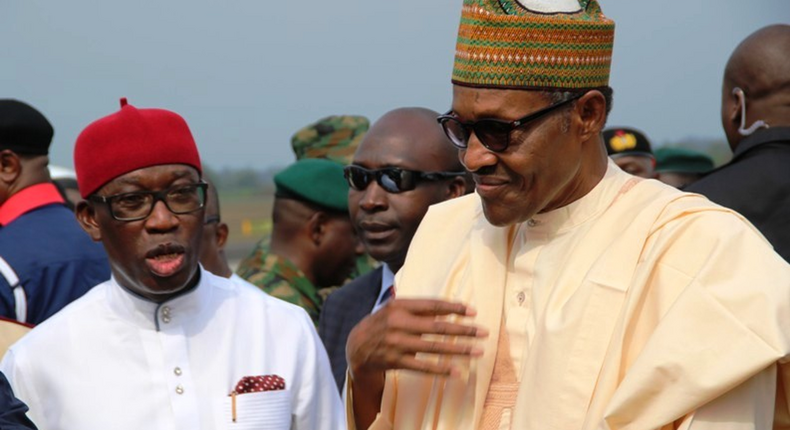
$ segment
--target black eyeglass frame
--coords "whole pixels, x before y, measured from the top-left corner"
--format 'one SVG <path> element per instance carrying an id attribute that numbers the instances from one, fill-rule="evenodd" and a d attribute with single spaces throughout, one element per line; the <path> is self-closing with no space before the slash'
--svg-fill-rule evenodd
<path id="1" fill-rule="evenodd" d="M 445 134 L 453 145 L 460 149 L 467 149 L 469 139 L 474 132 L 484 147 L 493 152 L 504 152 L 510 145 L 510 136 L 513 130 L 538 119 L 582 97 L 586 93 L 577 93 L 566 99 L 552 104 L 544 108 L 513 121 L 509 121 L 492 118 L 485 118 L 474 121 L 462 121 L 452 114 L 452 109 L 437 117 L 437 121 L 442 127 Z M 493 145 L 480 137 L 487 134 L 479 133 L 475 129 L 486 123 L 493 123 L 507 130 L 502 133 L 504 136 L 504 143 L 500 148 L 500 145 Z M 451 121 L 461 126 L 465 133 L 465 142 L 459 142 L 453 133 L 449 132 L 446 124 Z"/>
<path id="2" fill-rule="evenodd" d="M 369 169 L 356 165 L 349 165 L 344 167 L 344 175 L 350 188 L 359 191 L 365 191 L 372 181 L 371 176 L 378 183 L 380 187 L 389 193 L 396 194 L 408 191 L 414 190 L 421 181 L 438 181 L 448 179 L 465 175 L 465 172 L 458 172 L 436 171 L 426 172 L 395 167 L 389 167 L 378 169 Z M 358 186 L 351 177 L 353 170 L 362 171 L 365 175 L 365 182 L 364 186 Z M 396 189 L 382 182 L 382 178 L 386 175 L 398 188 Z M 389 174 L 397 174 L 397 180 Z"/>
<path id="3" fill-rule="evenodd" d="M 221 219 L 219 215 L 214 215 L 212 216 L 208 216 L 204 221 L 204 225 L 208 225 L 212 224 L 217 223 L 217 224 L 221 222 Z"/>
<path id="4" fill-rule="evenodd" d="M 118 221 L 129 222 L 143 220 L 149 217 L 158 201 L 162 201 L 168 210 L 174 214 L 181 215 L 195 212 L 205 207 L 208 184 L 202 181 L 197 183 L 175 185 L 166 189 L 158 191 L 140 191 L 117 194 L 109 196 L 92 195 L 88 197 L 88 200 L 105 204 L 112 218 Z M 113 210 L 112 206 L 112 202 L 121 198 L 130 196 L 131 195 L 151 195 L 153 198 L 148 211 L 144 216 L 126 218 L 118 217 Z M 171 208 L 167 200 L 167 196 L 170 192 L 186 187 L 194 187 L 202 192 L 202 196 L 200 204 L 197 208 L 186 211 L 176 211 Z"/>

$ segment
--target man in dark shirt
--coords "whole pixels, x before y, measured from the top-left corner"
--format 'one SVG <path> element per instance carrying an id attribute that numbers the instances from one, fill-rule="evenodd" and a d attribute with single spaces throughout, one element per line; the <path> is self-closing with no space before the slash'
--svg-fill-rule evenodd
<path id="1" fill-rule="evenodd" d="M 724 76 L 721 113 L 724 130 L 733 153 L 733 161 L 686 188 L 687 191 L 703 194 L 715 202 L 740 212 L 761 231 L 785 260 L 790 261 L 790 90 L 790 25 L 773 25 L 761 29 L 749 36 L 735 49 L 726 66 Z"/>
<path id="2" fill-rule="evenodd" d="M 48 150 L 54 130 L 44 116 L 32 107 L 18 100 L 0 100 L 0 315 L 31 324 L 38 324 L 86 292 L 93 286 L 110 278 L 110 272 L 106 256 L 101 246 L 91 240 L 79 226 L 73 213 L 65 205 L 63 199 L 51 181 L 48 170 Z"/>

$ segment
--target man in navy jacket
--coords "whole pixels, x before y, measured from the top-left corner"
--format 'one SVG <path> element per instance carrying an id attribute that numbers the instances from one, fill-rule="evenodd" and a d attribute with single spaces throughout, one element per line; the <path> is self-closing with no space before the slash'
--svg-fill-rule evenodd
<path id="1" fill-rule="evenodd" d="M 110 277 L 109 266 L 103 248 L 92 241 L 80 227 L 73 213 L 65 205 L 62 197 L 51 180 L 48 171 L 48 150 L 54 131 L 45 117 L 34 108 L 18 100 L 0 100 L 0 315 L 25 323 L 38 324 L 87 291 Z"/>

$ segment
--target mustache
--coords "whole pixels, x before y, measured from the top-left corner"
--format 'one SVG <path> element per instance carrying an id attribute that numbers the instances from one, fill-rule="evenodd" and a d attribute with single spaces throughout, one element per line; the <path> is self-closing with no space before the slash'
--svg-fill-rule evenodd
<path id="1" fill-rule="evenodd" d="M 148 251 L 145 256 L 147 258 L 155 258 L 162 255 L 175 254 L 181 254 L 185 253 L 185 247 L 181 245 L 169 243 L 161 244 L 154 248 Z"/>
<path id="2" fill-rule="evenodd" d="M 487 165 L 489 166 L 484 166 L 474 171 L 469 172 L 473 174 L 475 175 L 482 176 L 484 176 L 493 175 L 496 171 L 496 165 Z"/>

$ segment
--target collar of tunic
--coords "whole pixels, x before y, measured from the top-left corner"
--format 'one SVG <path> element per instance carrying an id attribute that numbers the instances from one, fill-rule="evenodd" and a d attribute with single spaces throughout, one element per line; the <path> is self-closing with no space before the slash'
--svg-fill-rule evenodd
<path id="1" fill-rule="evenodd" d="M 208 277 L 201 265 L 200 269 L 200 280 L 197 286 L 186 292 L 162 303 L 156 303 L 131 292 L 118 284 L 114 276 L 110 280 L 110 285 L 107 289 L 107 304 L 116 315 L 134 325 L 143 328 L 158 331 L 163 331 L 167 328 L 181 326 L 190 321 L 201 318 L 204 312 L 208 309 L 212 299 L 212 289 L 208 284 Z"/>
<path id="2" fill-rule="evenodd" d="M 600 202 L 612 202 L 624 183 L 624 176 L 621 169 L 609 158 L 606 172 L 600 182 L 585 196 L 567 205 L 549 212 L 536 214 L 532 219 L 519 225 L 519 229 L 526 235 L 543 234 L 551 236 L 564 233 L 594 218 L 604 212 L 608 206 Z"/>

